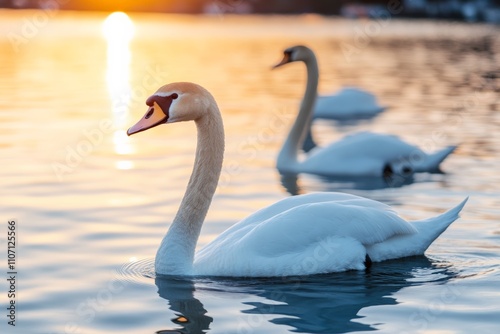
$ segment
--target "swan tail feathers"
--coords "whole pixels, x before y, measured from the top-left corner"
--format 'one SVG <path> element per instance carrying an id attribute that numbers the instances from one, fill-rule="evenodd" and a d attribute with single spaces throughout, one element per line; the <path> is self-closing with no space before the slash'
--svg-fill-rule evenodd
<path id="1" fill-rule="evenodd" d="M 448 225 L 452 223 L 454 221 L 459 218 L 459 214 L 465 205 L 469 198 L 468 195 L 463 201 L 453 208 L 452 208 L 435 218 L 437 218 L 445 220 L 451 220 L 449 224 Z"/>
<path id="2" fill-rule="evenodd" d="M 423 220 L 411 222 L 417 228 L 418 232 L 421 236 L 420 240 L 422 240 L 422 254 L 439 235 L 441 235 L 454 221 L 458 219 L 460 213 L 467 201 L 468 201 L 469 197 L 466 197 L 463 201 L 456 206 L 441 214 L 437 216 Z"/>
<path id="3" fill-rule="evenodd" d="M 416 168 L 415 172 L 442 172 L 439 165 L 457 148 L 456 144 L 445 148 L 434 153 L 428 155 L 421 165 Z"/>
<path id="4" fill-rule="evenodd" d="M 423 255 L 432 242 L 442 234 L 455 220 L 459 218 L 459 214 L 468 200 L 468 196 L 459 204 L 453 208 L 435 217 L 411 222 L 417 231 L 416 233 L 402 235 L 396 236 L 382 243 L 375 244 L 367 247 L 368 254 L 372 261 L 376 262 L 403 257 Z"/>

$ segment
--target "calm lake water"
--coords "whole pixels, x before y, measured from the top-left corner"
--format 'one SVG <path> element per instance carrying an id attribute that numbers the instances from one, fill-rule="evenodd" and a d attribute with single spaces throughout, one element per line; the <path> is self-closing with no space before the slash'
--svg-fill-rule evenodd
<path id="1" fill-rule="evenodd" d="M 376 331 L 383 333 L 497 333 L 500 329 L 500 113 L 500 34 L 499 27 L 446 22 L 385 20 L 353 21 L 315 16 L 291 17 L 233 17 L 229 15 L 206 17 L 163 15 L 131 15 L 133 26 L 116 16 L 103 27 L 107 14 L 99 13 L 0 11 L 0 111 L 2 255 L 2 333 L 289 333 L 335 333 Z M 461 217 L 429 249 L 424 257 L 375 264 L 369 272 L 347 272 L 313 277 L 241 280 L 196 279 L 189 281 L 155 278 L 152 266 L 154 254 L 180 203 L 194 160 L 195 126 L 189 123 L 157 128 L 129 139 L 124 132 L 145 113 L 144 100 L 162 84 L 176 81 L 195 81 L 213 92 L 223 113 L 226 128 L 227 146 L 222 178 L 200 237 L 200 248 L 239 219 L 292 193 L 328 190 L 347 191 L 391 204 L 407 219 L 421 219 L 446 210 L 470 195 Z M 349 84 L 374 92 L 389 109 L 373 121 L 346 125 L 316 122 L 314 132 L 322 144 L 356 130 L 370 130 L 394 134 L 429 151 L 457 143 L 460 148 L 442 164 L 445 174 L 417 175 L 413 183 L 397 187 L 368 187 L 351 182 L 329 181 L 302 175 L 296 180 L 283 182 L 274 167 L 276 155 L 297 110 L 305 83 L 305 67 L 297 63 L 271 72 L 270 67 L 281 59 L 283 48 L 300 43 L 308 45 L 317 52 L 321 73 L 320 92 L 329 93 Z M 16 327 L 7 325 L 7 220 L 17 219 L 17 265 Z"/>

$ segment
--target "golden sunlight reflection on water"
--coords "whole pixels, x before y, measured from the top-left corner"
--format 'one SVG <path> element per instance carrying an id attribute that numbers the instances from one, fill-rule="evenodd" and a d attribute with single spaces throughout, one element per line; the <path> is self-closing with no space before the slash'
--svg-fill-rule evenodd
<path id="1" fill-rule="evenodd" d="M 127 14 L 120 12 L 115 12 L 110 14 L 105 20 L 102 26 L 102 31 L 107 43 L 107 64 L 106 77 L 112 108 L 113 121 L 115 129 L 113 135 L 113 141 L 116 153 L 123 155 L 129 154 L 133 152 L 129 139 L 125 132 L 129 125 L 127 123 L 132 91 L 130 84 L 130 68 L 132 53 L 131 55 L 130 44 L 134 34 L 134 24 Z M 118 161 L 116 165 L 118 169 L 128 169 L 133 168 L 133 162 L 129 160 L 125 161 Z"/>
<path id="2" fill-rule="evenodd" d="M 483 80 L 500 62 L 499 30 L 485 25 L 395 20 L 348 59 L 343 53 L 341 43 L 354 43 L 354 29 L 367 22 L 323 17 L 271 17 L 249 16 L 200 17 L 176 15 L 117 14 L 60 12 L 16 53 L 6 35 L 21 30 L 23 19 L 32 17 L 33 11 L 0 12 L 0 135 L 2 183 L 2 209 L 20 220 L 22 237 L 24 326 L 50 333 L 64 333 L 67 318 L 77 323 L 84 333 L 99 334 L 113 330 L 125 333 L 150 332 L 173 326 L 169 320 L 176 317 L 158 293 L 153 280 L 143 276 L 145 283 L 139 287 L 131 283 L 88 323 L 75 312 L 80 305 L 105 289 L 123 263 L 134 264 L 139 276 L 144 262 L 150 266 L 159 243 L 174 216 L 191 173 L 196 141 L 196 127 L 187 123 L 162 126 L 129 138 L 124 132 L 146 112 L 144 100 L 160 86 L 172 81 L 194 81 L 208 88 L 216 98 L 225 120 L 226 150 L 222 177 L 200 237 L 199 246 L 205 245 L 233 223 L 264 206 L 288 196 L 274 167 L 276 156 L 300 103 L 305 83 L 305 67 L 296 63 L 272 72 L 269 68 L 281 58 L 283 48 L 300 43 L 307 44 L 316 50 L 321 71 L 320 93 L 329 93 L 346 84 L 372 91 L 389 109 L 372 122 L 343 126 L 318 121 L 314 130 L 322 144 L 356 130 L 369 130 L 399 135 L 407 141 L 431 149 L 459 143 L 459 149 L 442 165 L 447 174 L 424 175 L 415 183 L 401 188 L 357 191 L 338 183 L 330 184 L 313 177 L 299 177 L 298 186 L 305 192 L 328 189 L 348 191 L 389 203 L 409 219 L 420 219 L 436 214 L 471 196 L 462 216 L 428 251 L 437 264 L 445 263 L 462 276 L 454 279 L 455 286 L 467 292 L 467 276 L 484 284 L 469 295 L 457 296 L 462 308 L 451 314 L 456 329 L 473 330 L 473 321 L 462 320 L 461 313 L 471 315 L 483 306 L 482 295 L 499 296 L 491 287 L 498 274 L 477 275 L 497 265 L 499 254 L 500 123 L 497 79 Z M 213 297 L 209 291 L 199 296 L 213 322 L 214 333 L 239 326 L 235 322 L 247 313 L 249 303 L 267 302 L 252 295 L 221 293 Z M 402 294 L 401 305 L 386 305 L 385 314 L 400 314 L 386 323 L 405 326 L 407 318 L 429 303 L 419 286 L 413 286 L 410 293 Z M 377 327 L 384 315 L 362 302 L 382 303 L 363 295 L 358 303 L 367 324 Z M 261 333 L 286 333 L 292 327 L 276 324 L 280 314 L 266 314 L 259 326 Z M 298 310 L 322 313 L 315 308 L 318 299 L 297 297 Z M 292 316 L 299 332 L 307 316 Z M 381 291 L 368 276 L 362 275 L 370 289 Z M 327 305 L 335 299 L 320 293 Z M 112 127 L 101 126 L 102 120 L 112 122 Z M 348 283 L 343 293 L 353 295 Z"/>

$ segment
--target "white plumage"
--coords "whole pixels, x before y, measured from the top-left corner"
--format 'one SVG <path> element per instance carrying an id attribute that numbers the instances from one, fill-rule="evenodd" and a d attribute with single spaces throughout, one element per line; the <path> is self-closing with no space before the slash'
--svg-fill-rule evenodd
<path id="1" fill-rule="evenodd" d="M 386 107 L 378 104 L 375 96 L 371 93 L 356 87 L 345 87 L 331 95 L 326 95 L 318 96 L 314 111 L 313 118 L 319 118 L 343 121 L 350 120 L 371 119 L 386 109 Z"/>
<path id="2" fill-rule="evenodd" d="M 128 130 L 129 135 L 140 132 L 161 124 L 195 120 L 198 130 L 198 141 L 193 172 L 178 211 L 158 250 L 155 260 L 155 269 L 158 274 L 168 275 L 203 276 L 282 276 L 315 274 L 365 268 L 367 256 L 373 261 L 423 254 L 427 248 L 457 217 L 466 200 L 443 215 L 411 224 L 400 217 L 387 205 L 361 197 L 340 193 L 317 193 L 287 198 L 256 212 L 228 229 L 196 254 L 195 250 L 200 231 L 217 185 L 222 167 L 224 144 L 224 134 L 222 120 L 216 102 L 208 91 L 197 85 L 189 83 L 174 83 L 162 87 L 148 101 L 149 108 L 145 116 L 135 125 Z"/>
<path id="3" fill-rule="evenodd" d="M 309 152 L 307 159 L 294 163 L 287 163 L 280 167 L 281 171 L 309 173 L 323 175 L 366 176 L 383 176 L 384 169 L 389 167 L 395 175 L 405 175 L 420 172 L 432 172 L 439 171 L 439 164 L 457 147 L 451 146 L 429 155 L 416 146 L 406 143 L 395 136 L 368 132 L 359 132 L 344 137 L 340 140 L 324 147 L 316 147 Z"/>
<path id="4" fill-rule="evenodd" d="M 437 236 L 452 222 L 456 219 L 465 201 L 449 212 L 446 216 L 433 218 L 425 223 L 418 223 L 426 226 L 423 231 L 400 217 L 387 205 L 357 196 L 339 193 L 316 193 L 287 198 L 256 212 L 228 229 L 196 254 L 193 270 L 194 275 L 227 276 L 277 276 L 302 275 L 343 271 L 351 269 L 364 270 L 367 253 L 372 261 L 378 261 L 422 254 Z M 425 233 L 427 228 L 432 229 L 432 234 Z"/>
<path id="5" fill-rule="evenodd" d="M 305 173 L 329 176 L 382 176 L 388 174 L 395 174 L 407 177 L 414 173 L 423 172 L 438 172 L 440 164 L 457 146 L 450 146 L 431 154 L 426 153 L 416 146 L 408 144 L 395 136 L 368 132 L 356 133 L 345 137 L 325 147 L 316 147 L 310 133 L 312 114 L 316 101 L 319 73 L 316 58 L 312 50 L 304 46 L 295 46 L 285 50 L 283 59 L 275 68 L 292 62 L 301 61 L 305 63 L 307 70 L 307 81 L 306 90 L 296 119 L 278 156 L 277 163 L 278 170 L 283 173 Z M 299 151 L 303 147 L 308 153 L 302 160 L 299 156 Z M 322 102 L 320 98 L 319 106 Z"/>

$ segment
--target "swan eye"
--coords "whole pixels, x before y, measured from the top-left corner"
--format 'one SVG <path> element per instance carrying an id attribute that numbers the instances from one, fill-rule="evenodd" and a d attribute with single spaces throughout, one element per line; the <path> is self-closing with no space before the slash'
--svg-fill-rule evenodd
<path id="1" fill-rule="evenodd" d="M 152 106 L 145 116 L 145 119 L 149 119 L 153 114 L 154 113 L 154 109 Z"/>
<path id="2" fill-rule="evenodd" d="M 177 99 L 178 98 L 178 94 L 177 93 L 173 93 L 171 96 L 172 99 Z"/>

